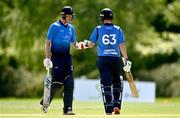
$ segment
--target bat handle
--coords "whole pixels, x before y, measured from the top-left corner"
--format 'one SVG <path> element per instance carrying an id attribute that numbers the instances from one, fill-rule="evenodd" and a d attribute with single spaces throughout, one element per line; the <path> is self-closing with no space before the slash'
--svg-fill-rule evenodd
<path id="1" fill-rule="evenodd" d="M 50 68 L 46 68 L 47 70 L 47 76 L 50 76 Z"/>

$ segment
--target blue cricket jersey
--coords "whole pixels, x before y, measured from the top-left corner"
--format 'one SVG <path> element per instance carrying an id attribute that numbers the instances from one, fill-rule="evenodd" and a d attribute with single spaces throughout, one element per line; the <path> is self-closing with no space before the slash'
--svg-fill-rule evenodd
<path id="1" fill-rule="evenodd" d="M 47 37 L 47 39 L 51 41 L 51 50 L 53 54 L 53 52 L 56 53 L 69 53 L 70 48 L 70 44 L 71 42 L 75 42 L 76 41 L 76 37 L 74 27 L 70 24 L 69 24 L 65 26 L 61 21 L 57 21 L 57 22 L 51 24 L 48 30 Z"/>
<path id="2" fill-rule="evenodd" d="M 98 26 L 96 27 L 90 37 L 90 41 L 94 43 L 96 43 L 97 40 L 97 46 L 98 44 L 97 48 L 98 56 L 107 56 L 116 57 L 120 57 L 120 53 L 119 44 L 124 43 L 124 35 L 120 27 L 112 24 L 104 24 L 100 26 Z"/>

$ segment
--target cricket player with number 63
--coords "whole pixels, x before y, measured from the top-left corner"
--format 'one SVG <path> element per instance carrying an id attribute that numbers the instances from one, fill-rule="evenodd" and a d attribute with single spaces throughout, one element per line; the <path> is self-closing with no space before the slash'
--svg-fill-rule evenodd
<path id="1" fill-rule="evenodd" d="M 121 70 L 122 66 L 124 71 L 129 72 L 131 68 L 131 63 L 128 59 L 128 56 L 127 56 L 125 43 L 124 36 L 122 29 L 118 26 L 114 25 L 112 22 L 114 16 L 112 10 L 108 8 L 103 8 L 100 14 L 100 19 L 102 23 L 102 24 L 96 27 L 90 37 L 90 41 L 86 40 L 84 42 L 84 49 L 89 48 L 93 48 L 96 42 L 97 42 L 97 56 L 98 54 L 97 64 L 100 76 L 101 90 L 104 104 L 105 112 L 108 115 L 112 115 L 112 113 L 116 114 L 120 114 L 123 90 L 123 80 L 122 78 L 120 68 Z M 120 62 L 122 57 L 124 65 L 123 67 Z"/>

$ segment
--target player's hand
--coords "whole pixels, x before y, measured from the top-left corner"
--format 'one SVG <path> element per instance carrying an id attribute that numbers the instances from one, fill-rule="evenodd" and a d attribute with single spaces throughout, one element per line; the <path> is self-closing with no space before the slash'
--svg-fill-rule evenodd
<path id="1" fill-rule="evenodd" d="M 123 70 L 126 72 L 130 72 L 132 64 L 132 62 L 127 59 L 125 60 L 124 61 L 124 65 Z"/>
<path id="2" fill-rule="evenodd" d="M 45 58 L 43 62 L 44 66 L 45 68 L 46 66 L 46 69 L 52 68 L 53 66 L 53 64 L 50 58 Z"/>
<path id="3" fill-rule="evenodd" d="M 82 50 L 86 48 L 85 47 L 84 42 L 79 42 L 78 45 L 78 49 Z"/>
<path id="4" fill-rule="evenodd" d="M 90 47 L 88 47 L 88 46 L 90 42 L 86 40 L 82 42 L 79 42 L 77 45 L 78 49 L 82 50 Z"/>

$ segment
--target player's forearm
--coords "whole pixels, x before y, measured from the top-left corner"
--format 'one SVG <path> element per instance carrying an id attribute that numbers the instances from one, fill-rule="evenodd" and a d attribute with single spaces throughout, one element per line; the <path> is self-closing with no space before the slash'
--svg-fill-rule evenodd
<path id="1" fill-rule="evenodd" d="M 45 48 L 45 52 L 46 58 L 51 58 L 51 41 L 47 40 L 46 39 Z"/>
<path id="2" fill-rule="evenodd" d="M 128 58 L 127 54 L 126 47 L 124 43 L 123 43 L 119 45 L 121 46 L 120 47 L 121 53 L 123 58 L 127 59 Z"/>

